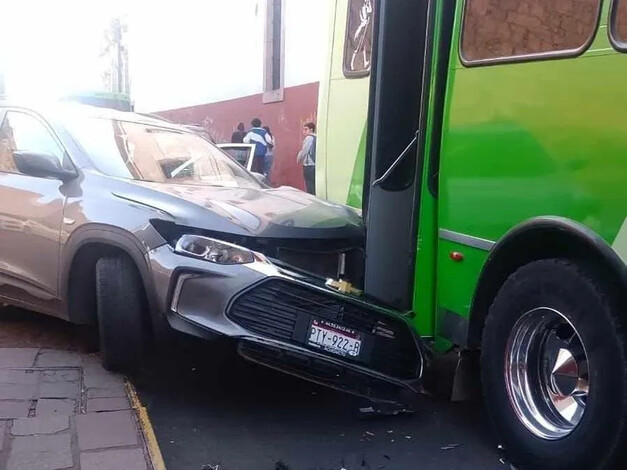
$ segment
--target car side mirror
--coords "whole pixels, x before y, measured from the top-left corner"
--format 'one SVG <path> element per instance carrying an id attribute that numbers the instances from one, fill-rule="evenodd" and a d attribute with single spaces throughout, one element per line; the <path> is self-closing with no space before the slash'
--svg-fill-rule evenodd
<path id="1" fill-rule="evenodd" d="M 13 156 L 17 169 L 22 173 L 26 175 L 38 177 L 51 177 L 66 182 L 77 177 L 76 172 L 62 167 L 57 158 L 53 155 L 43 152 L 19 151 L 14 151 Z"/>

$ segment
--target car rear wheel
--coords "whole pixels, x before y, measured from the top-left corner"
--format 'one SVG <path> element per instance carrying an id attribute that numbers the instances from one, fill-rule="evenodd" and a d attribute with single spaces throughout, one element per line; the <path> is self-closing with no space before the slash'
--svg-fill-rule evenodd
<path id="1" fill-rule="evenodd" d="M 141 363 L 145 340 L 144 327 L 142 322 L 144 307 L 143 285 L 136 267 L 130 259 L 124 256 L 100 258 L 96 265 L 96 279 L 97 311 L 100 347 L 100 353 L 104 367 L 109 370 L 130 373 L 135 372 Z"/>
<path id="2" fill-rule="evenodd" d="M 531 263 L 519 269 L 504 283 L 491 306 L 484 329 L 481 362 L 484 393 L 487 409 L 502 444 L 514 464 L 528 469 L 580 469 L 617 468 L 624 458 L 627 435 L 627 339 L 622 310 L 615 295 L 588 269 L 564 259 L 550 259 Z"/>

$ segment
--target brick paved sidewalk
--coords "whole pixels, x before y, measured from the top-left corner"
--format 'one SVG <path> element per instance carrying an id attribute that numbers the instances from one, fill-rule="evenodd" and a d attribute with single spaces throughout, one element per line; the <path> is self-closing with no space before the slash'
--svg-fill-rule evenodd
<path id="1" fill-rule="evenodd" d="M 83 470 L 150 470 L 151 468 L 136 415 L 127 396 L 123 378 L 103 370 L 97 356 L 64 351 L 32 348 L 0 348 L 0 470 L 58 470 L 62 469 Z"/>

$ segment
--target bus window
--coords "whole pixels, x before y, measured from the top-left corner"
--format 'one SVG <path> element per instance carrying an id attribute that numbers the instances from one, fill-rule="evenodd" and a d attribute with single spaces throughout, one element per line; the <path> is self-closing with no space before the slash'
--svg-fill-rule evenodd
<path id="1" fill-rule="evenodd" d="M 523 60 L 531 56 L 554 53 L 569 54 L 578 54 L 587 46 L 594 36 L 600 11 L 600 0 L 570 0 L 566 2 L 534 0 L 466 0 L 461 48 L 461 59 L 467 64 L 507 60 Z"/>
<path id="2" fill-rule="evenodd" d="M 343 67 L 344 75 L 348 78 L 354 78 L 367 76 L 370 72 L 372 52 L 373 12 L 373 0 L 349 0 L 349 4 L 343 63 Z"/>
<path id="3" fill-rule="evenodd" d="M 613 18 L 611 29 L 612 27 L 611 35 L 614 41 L 619 43 L 622 50 L 627 49 L 627 0 L 615 0 Z"/>

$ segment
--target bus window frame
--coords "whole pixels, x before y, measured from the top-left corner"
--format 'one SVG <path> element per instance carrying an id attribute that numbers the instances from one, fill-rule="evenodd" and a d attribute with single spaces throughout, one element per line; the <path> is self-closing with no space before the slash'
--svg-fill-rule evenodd
<path id="1" fill-rule="evenodd" d="M 375 4 L 374 0 L 372 6 L 373 9 L 372 14 L 372 22 L 371 53 L 371 58 L 369 67 L 367 69 L 359 71 L 351 71 L 346 68 L 346 54 L 350 33 L 350 6 L 351 0 L 348 0 L 347 18 L 345 24 L 344 43 L 342 53 L 342 68 L 343 74 L 346 79 L 357 79 L 367 77 L 371 74 L 372 68 L 372 58 L 374 51 L 372 48 L 374 44 L 374 36 L 375 32 L 374 27 Z"/>
<path id="2" fill-rule="evenodd" d="M 464 0 L 462 10 L 457 49 L 459 59 L 463 66 L 470 68 L 480 66 L 486 66 L 498 64 L 519 63 L 556 59 L 573 58 L 583 55 L 591 46 L 599 30 L 603 7 L 603 0 L 596 0 L 598 4 L 596 21 L 589 37 L 586 42 L 579 47 L 574 49 L 569 49 L 526 54 L 511 56 L 471 60 L 464 58 L 463 51 L 463 41 L 465 29 L 466 9 L 470 0 Z"/>
<path id="3" fill-rule="evenodd" d="M 619 52 L 626 53 L 627 51 L 627 38 L 623 39 L 619 38 L 615 33 L 617 20 L 618 6 L 620 1 L 626 1 L 624 0 L 612 0 L 612 3 L 610 9 L 608 21 L 608 37 L 611 44 L 613 48 Z"/>

